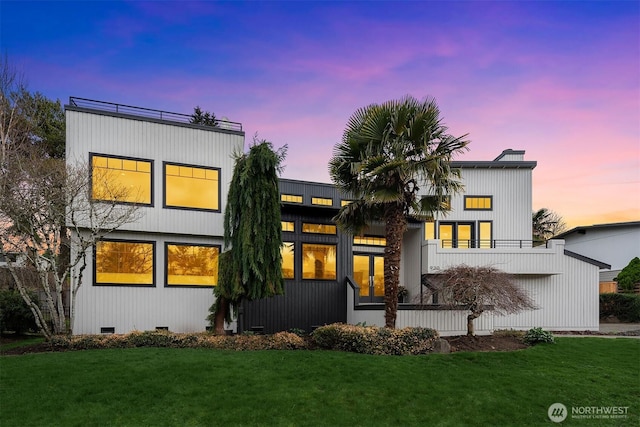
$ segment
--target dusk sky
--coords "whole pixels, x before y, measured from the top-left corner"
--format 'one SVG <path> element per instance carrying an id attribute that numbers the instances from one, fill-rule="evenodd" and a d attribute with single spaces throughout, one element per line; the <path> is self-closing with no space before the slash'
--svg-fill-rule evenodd
<path id="1" fill-rule="evenodd" d="M 160 1 L 38 2 L 1 0 L 0 47 L 12 66 L 22 71 L 30 89 L 66 103 L 73 96 L 190 114 L 196 105 L 244 125 L 247 149 L 255 133 L 279 147 L 288 144 L 284 178 L 330 182 L 326 166 L 351 114 L 359 107 L 409 95 L 419 98 L 435 97 L 451 135 L 469 134 L 470 150 L 456 160 L 492 160 L 507 148 L 526 150 L 525 159 L 539 162 L 534 171 L 534 209 L 547 207 L 561 214 L 571 227 L 601 223 L 640 220 L 640 1 L 581 2 L 461 1 L 447 2 L 188 2 Z"/>

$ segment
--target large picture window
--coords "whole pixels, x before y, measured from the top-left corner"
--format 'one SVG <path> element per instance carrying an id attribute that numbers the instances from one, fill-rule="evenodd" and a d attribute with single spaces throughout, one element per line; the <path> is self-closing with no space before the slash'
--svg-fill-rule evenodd
<path id="1" fill-rule="evenodd" d="M 164 162 L 164 177 L 165 181 L 164 192 L 164 206 L 169 207 L 215 211 L 220 211 L 220 170 L 216 168 L 194 166 L 190 165 L 174 164 Z"/>
<path id="2" fill-rule="evenodd" d="M 217 285 L 218 277 L 218 266 L 220 247 L 213 245 L 196 245 L 188 244 L 166 243 L 166 282 L 167 286 L 202 286 L 209 287 Z"/>
<path id="3" fill-rule="evenodd" d="M 302 246 L 303 270 L 303 279 L 313 279 L 336 280 L 336 245 L 316 244 L 303 243 Z"/>
<path id="4" fill-rule="evenodd" d="M 94 259 L 95 265 L 95 285 L 123 285 L 146 286 L 154 286 L 154 257 L 155 246 L 154 242 L 118 241 L 105 240 L 96 242 Z"/>
<path id="5" fill-rule="evenodd" d="M 152 164 L 151 160 L 136 159 L 96 154 L 91 153 L 90 157 L 91 171 L 91 196 L 93 200 L 113 201 L 125 203 L 134 203 L 146 205 L 153 205 Z"/>
<path id="6" fill-rule="evenodd" d="M 294 243 L 290 242 L 283 242 L 283 246 L 281 247 L 282 263 L 282 271 L 284 279 L 295 279 L 294 260 Z"/>

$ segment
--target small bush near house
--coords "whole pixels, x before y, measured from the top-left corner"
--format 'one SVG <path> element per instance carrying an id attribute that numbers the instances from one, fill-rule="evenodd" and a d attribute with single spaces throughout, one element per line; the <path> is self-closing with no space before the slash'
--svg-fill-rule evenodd
<path id="1" fill-rule="evenodd" d="M 625 266 L 614 280 L 618 283 L 618 285 L 622 291 L 633 291 L 634 287 L 638 284 L 640 284 L 640 258 L 634 257 L 627 266 Z"/>
<path id="2" fill-rule="evenodd" d="M 636 294 L 614 293 L 600 294 L 600 317 L 604 318 L 612 316 L 616 317 L 619 321 L 633 323 L 640 322 L 640 295 Z"/>
<path id="3" fill-rule="evenodd" d="M 12 331 L 18 334 L 29 331 L 37 331 L 37 326 L 33 314 L 17 290 L 0 290 L 0 332 Z M 32 299 L 37 300 L 36 296 L 32 294 Z"/>
<path id="4" fill-rule="evenodd" d="M 317 328 L 312 334 L 313 341 L 321 348 L 367 354 L 387 355 L 426 354 L 433 350 L 434 342 L 440 337 L 435 330 L 427 328 L 415 328 L 391 329 L 372 326 L 361 326 L 342 324 L 332 324 Z"/>
<path id="5" fill-rule="evenodd" d="M 523 338 L 524 342 L 529 345 L 533 345 L 541 343 L 555 343 L 555 339 L 552 333 L 548 331 L 546 331 L 539 327 L 531 329 L 527 331 Z"/>

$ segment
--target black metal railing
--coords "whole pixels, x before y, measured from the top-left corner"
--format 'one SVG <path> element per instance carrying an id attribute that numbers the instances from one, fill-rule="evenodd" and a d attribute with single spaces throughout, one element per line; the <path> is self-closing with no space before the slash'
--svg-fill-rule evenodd
<path id="1" fill-rule="evenodd" d="M 183 123 L 191 123 L 192 116 L 187 114 L 169 112 L 165 111 L 127 105 L 76 97 L 69 97 L 69 103 L 71 106 L 90 109 L 131 115 L 168 121 Z M 238 122 L 234 122 L 226 120 L 216 119 L 216 128 L 237 131 L 242 131 L 242 124 Z"/>
<path id="2" fill-rule="evenodd" d="M 549 246 L 548 241 L 524 240 L 469 240 L 459 239 L 455 240 L 447 239 L 441 239 L 441 248 L 464 249 L 477 248 L 482 249 L 511 248 L 526 248 L 541 247 L 548 248 Z"/>

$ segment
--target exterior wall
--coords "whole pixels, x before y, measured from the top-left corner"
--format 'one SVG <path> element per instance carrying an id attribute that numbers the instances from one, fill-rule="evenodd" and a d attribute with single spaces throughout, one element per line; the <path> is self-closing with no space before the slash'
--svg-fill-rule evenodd
<path id="1" fill-rule="evenodd" d="M 143 217 L 134 223 L 124 225 L 116 232 L 109 234 L 109 238 L 139 240 L 155 242 L 154 287 L 118 286 L 94 286 L 93 253 L 88 253 L 89 264 L 76 298 L 73 330 L 75 334 L 100 333 L 100 328 L 114 328 L 117 333 L 166 327 L 175 332 L 204 331 L 209 322 L 205 319 L 214 300 L 212 287 L 166 287 L 164 242 L 222 244 L 224 209 L 234 164 L 232 153 L 243 150 L 244 132 L 166 121 L 89 109 L 66 106 L 67 136 L 67 163 L 72 164 L 88 164 L 90 153 L 139 158 L 153 161 L 152 178 L 153 206 L 140 207 Z M 163 208 L 163 164 L 165 162 L 220 168 L 219 212 Z"/>
<path id="2" fill-rule="evenodd" d="M 123 226 L 123 230 L 165 233 L 210 235 L 223 236 L 223 210 L 233 172 L 233 163 L 232 153 L 236 150 L 242 151 L 244 143 L 244 135 L 240 132 L 227 132 L 203 128 L 195 125 L 152 122 L 139 118 L 108 115 L 98 111 L 79 111 L 67 106 L 66 111 L 67 133 L 67 162 L 71 164 L 87 164 L 89 160 L 89 153 L 95 153 L 140 158 L 154 161 L 152 174 L 154 207 L 142 207 L 144 218 L 137 222 Z M 216 213 L 179 209 L 163 209 L 163 161 L 194 165 L 220 168 L 220 212 Z"/>
<path id="3" fill-rule="evenodd" d="M 595 225 L 591 227 L 581 227 L 560 235 L 565 241 L 566 249 L 611 265 L 611 269 L 600 271 L 600 281 L 612 281 L 623 268 L 635 257 L 640 257 L 640 222 L 632 222 L 628 223 Z"/>
<path id="4" fill-rule="evenodd" d="M 94 269 L 91 261 L 84 273 L 83 282 L 78 291 L 75 303 L 75 319 L 73 327 L 73 334 L 99 334 L 102 328 L 114 328 L 116 333 L 126 333 L 133 330 L 153 330 L 159 327 L 167 327 L 174 332 L 195 332 L 204 331 L 208 323 L 209 308 L 214 301 L 213 291 L 212 287 L 166 287 L 164 245 L 166 241 L 173 242 L 200 244 L 223 244 L 220 238 L 210 238 L 182 235 L 173 235 L 150 233 L 118 232 L 110 233 L 109 239 L 131 239 L 143 241 L 155 242 L 155 261 L 154 265 L 155 283 L 154 287 L 124 286 L 94 286 Z M 88 260 L 94 259 L 91 249 L 87 255 Z"/>

